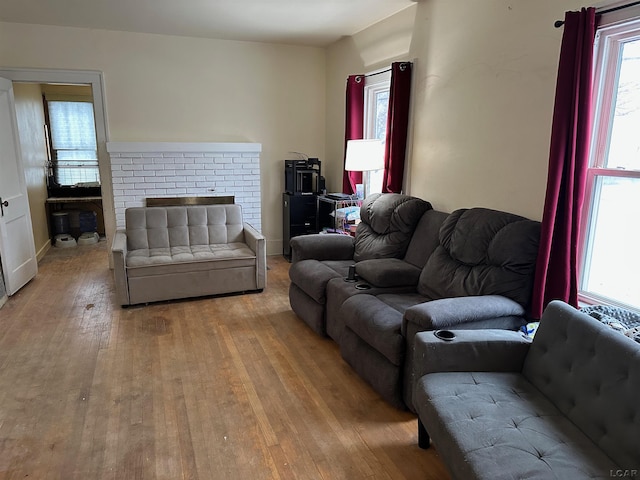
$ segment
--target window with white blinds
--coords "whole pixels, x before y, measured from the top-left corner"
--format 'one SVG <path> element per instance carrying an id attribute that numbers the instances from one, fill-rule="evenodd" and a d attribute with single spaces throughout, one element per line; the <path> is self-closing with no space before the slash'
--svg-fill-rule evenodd
<path id="1" fill-rule="evenodd" d="M 56 182 L 61 185 L 73 185 L 87 183 L 99 183 L 99 176 L 96 135 L 95 130 L 93 107 L 92 103 L 80 101 L 63 101 L 53 100 L 47 102 L 51 142 L 53 167 Z"/>

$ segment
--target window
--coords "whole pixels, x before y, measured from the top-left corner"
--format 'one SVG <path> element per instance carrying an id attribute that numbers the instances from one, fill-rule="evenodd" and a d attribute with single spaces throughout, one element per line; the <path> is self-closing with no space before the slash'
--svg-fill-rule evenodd
<path id="1" fill-rule="evenodd" d="M 384 141 L 386 134 L 388 105 L 389 101 L 390 77 L 390 71 L 383 71 L 385 72 L 369 74 L 366 78 L 364 113 L 364 128 L 365 138 L 370 139 L 378 139 Z M 367 182 L 366 190 L 369 194 L 374 193 L 379 193 L 382 191 L 383 169 L 368 172 L 363 181 Z"/>
<path id="2" fill-rule="evenodd" d="M 581 293 L 583 300 L 616 304 L 640 311 L 640 250 L 638 242 L 640 238 L 640 19 L 620 24 L 600 27 L 596 36 L 594 82 L 595 104 L 590 163 L 586 193 L 583 238 Z"/>
<path id="3" fill-rule="evenodd" d="M 99 177 L 97 147 L 94 120 L 93 103 L 85 101 L 75 101 L 47 100 L 47 104 L 49 132 L 50 138 L 51 162 L 53 170 L 53 176 L 56 183 L 63 186 L 90 183 L 99 184 Z"/>

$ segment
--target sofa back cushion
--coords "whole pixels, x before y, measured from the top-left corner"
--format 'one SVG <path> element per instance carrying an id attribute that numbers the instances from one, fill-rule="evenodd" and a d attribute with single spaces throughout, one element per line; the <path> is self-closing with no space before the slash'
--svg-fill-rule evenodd
<path id="1" fill-rule="evenodd" d="M 415 229 L 408 246 L 404 260 L 409 263 L 421 269 L 423 268 L 426 262 L 439 243 L 439 232 L 444 220 L 448 217 L 447 213 L 431 209 L 423 214 Z"/>
<path id="2" fill-rule="evenodd" d="M 241 205 L 210 205 L 154 207 L 136 207 L 128 208 L 125 212 L 126 231 L 129 250 L 162 248 L 182 246 L 221 244 L 240 242 L 244 242 L 244 238 Z"/>
<path id="3" fill-rule="evenodd" d="M 512 299 L 527 309 L 530 299 L 540 234 L 540 223 L 520 216 L 504 212 L 482 208 L 456 210 L 445 219 L 439 231 L 439 244 L 431 255 L 422 271 L 418 287 L 418 292 L 432 299 L 481 295 L 501 295 Z"/>
<path id="4" fill-rule="evenodd" d="M 405 254 L 415 227 L 425 211 L 432 209 L 430 203 L 418 198 L 400 194 L 388 193 L 370 195 L 364 200 L 360 210 L 361 222 L 356 229 L 354 260 L 359 261 L 375 258 L 402 258 Z"/>
<path id="5" fill-rule="evenodd" d="M 619 332 L 560 301 L 553 301 L 546 308 L 524 364 L 523 375 L 547 397 L 579 428 L 613 460 L 622 468 L 638 468 L 640 464 L 640 444 L 637 439 L 640 428 L 640 418 L 638 406 L 640 395 L 640 346 Z"/>

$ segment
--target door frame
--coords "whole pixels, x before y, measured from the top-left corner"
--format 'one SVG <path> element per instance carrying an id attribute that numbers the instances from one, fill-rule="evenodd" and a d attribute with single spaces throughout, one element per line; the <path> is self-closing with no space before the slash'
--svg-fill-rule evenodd
<path id="1" fill-rule="evenodd" d="M 113 200 L 113 189 L 110 159 L 106 147 L 109 136 L 106 109 L 104 81 L 103 73 L 99 71 L 87 70 L 67 70 L 0 67 L 0 76 L 19 83 L 55 83 L 90 84 L 92 88 L 93 101 L 98 153 L 99 169 L 101 181 L 102 201 L 105 229 L 108 245 L 110 245 L 116 228 L 115 211 Z M 109 264 L 112 268 L 112 258 L 109 254 Z"/>

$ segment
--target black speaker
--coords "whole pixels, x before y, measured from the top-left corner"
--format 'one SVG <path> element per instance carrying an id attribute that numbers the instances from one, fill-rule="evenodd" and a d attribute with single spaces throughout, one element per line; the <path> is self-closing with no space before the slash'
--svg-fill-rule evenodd
<path id="1" fill-rule="evenodd" d="M 284 193 L 283 196 L 283 255 L 289 260 L 291 255 L 289 240 L 297 235 L 306 235 L 318 232 L 317 215 L 317 197 L 315 194 L 307 195 L 295 195 Z"/>
<path id="2" fill-rule="evenodd" d="M 319 192 L 321 173 L 321 162 L 316 158 L 311 158 L 304 160 L 285 160 L 285 192 L 294 195 L 306 195 L 315 194 Z"/>

